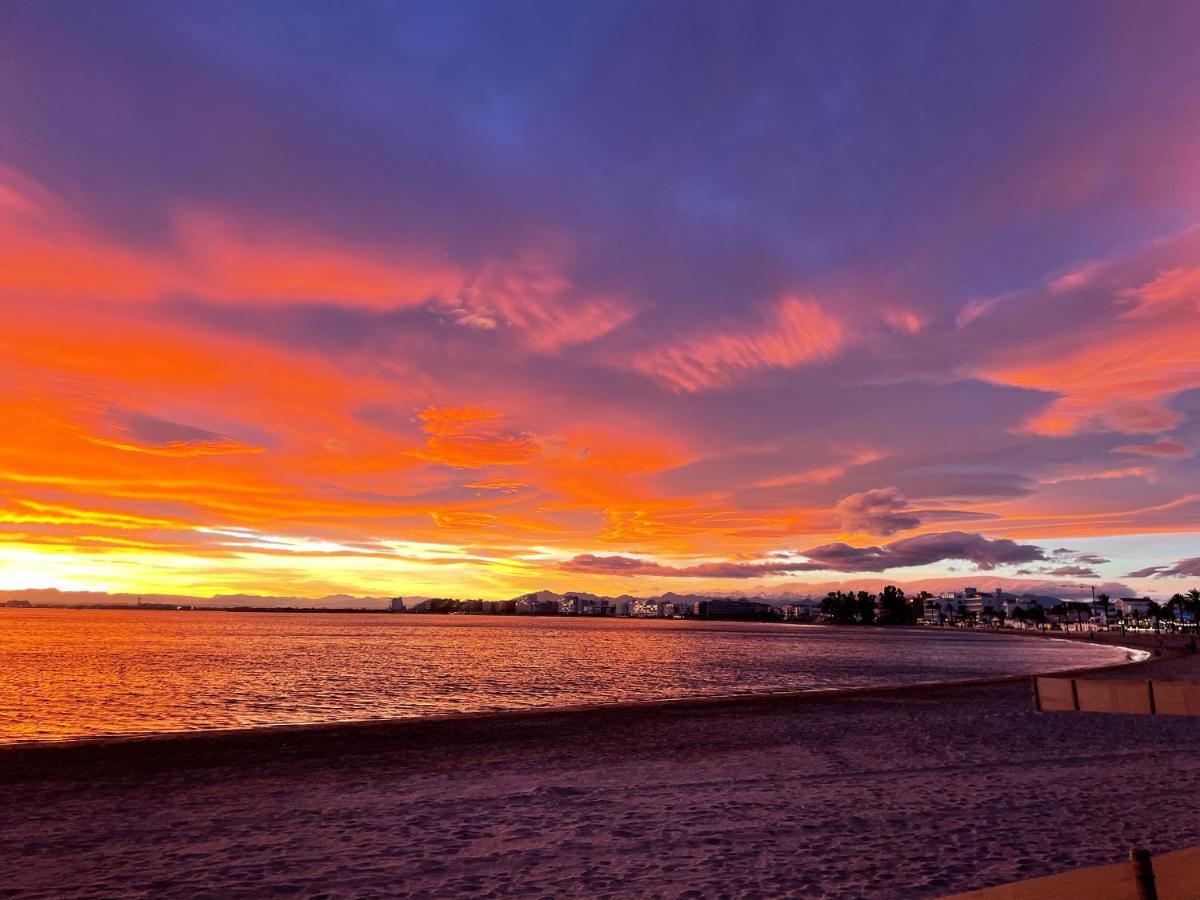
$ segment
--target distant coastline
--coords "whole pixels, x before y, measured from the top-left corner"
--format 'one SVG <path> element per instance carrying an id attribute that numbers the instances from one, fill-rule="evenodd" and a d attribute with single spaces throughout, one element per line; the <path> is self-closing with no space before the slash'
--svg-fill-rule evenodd
<path id="1" fill-rule="evenodd" d="M 1087 601 L 1042 594 L 1008 592 L 999 587 L 988 591 L 969 586 L 936 594 L 924 590 L 911 594 L 890 583 L 877 592 L 833 589 L 820 598 L 809 595 L 746 596 L 717 593 L 681 594 L 670 592 L 647 597 L 541 590 L 505 600 L 402 595 L 388 598 L 333 595 L 315 600 L 255 595 L 219 595 L 207 598 L 152 594 L 144 595 L 61 592 L 55 589 L 0 591 L 0 608 L 28 608 L 157 611 L 207 611 L 277 613 L 391 614 L 506 617 L 513 616 L 637 619 L 677 619 L 873 626 L 931 626 L 1026 632 L 1105 632 L 1109 630 L 1163 633 L 1196 631 L 1200 620 L 1200 590 L 1159 603 L 1148 598 L 1110 597 L 1102 592 Z"/>

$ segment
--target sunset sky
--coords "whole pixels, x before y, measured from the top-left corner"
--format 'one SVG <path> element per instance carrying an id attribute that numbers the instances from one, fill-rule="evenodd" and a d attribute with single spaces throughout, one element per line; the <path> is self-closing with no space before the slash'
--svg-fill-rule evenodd
<path id="1" fill-rule="evenodd" d="M 0 587 L 186 593 L 507 595 L 544 587 L 614 593 L 776 589 L 871 576 L 914 585 L 928 578 L 1002 576 L 1163 596 L 1200 582 L 1200 5 L 1018 2 L 988 3 L 7 3 L 0 11 Z"/>

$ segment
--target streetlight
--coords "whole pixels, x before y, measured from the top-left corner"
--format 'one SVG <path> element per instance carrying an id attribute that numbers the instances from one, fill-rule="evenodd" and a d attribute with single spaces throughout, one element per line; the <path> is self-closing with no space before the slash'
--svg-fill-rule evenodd
<path id="1" fill-rule="evenodd" d="M 1089 616 L 1090 619 L 1095 610 L 1095 604 L 1096 600 L 1095 593 L 1095 584 L 1077 584 L 1078 587 L 1086 587 L 1090 588 L 1091 592 L 1092 603 Z M 1106 628 L 1108 624 L 1107 619 L 1107 614 L 1106 612 L 1105 624 Z"/>

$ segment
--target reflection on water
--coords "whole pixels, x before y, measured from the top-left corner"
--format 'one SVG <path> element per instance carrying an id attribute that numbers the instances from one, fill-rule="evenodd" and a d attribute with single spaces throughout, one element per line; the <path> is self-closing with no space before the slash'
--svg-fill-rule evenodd
<path id="1" fill-rule="evenodd" d="M 365 615 L 2 609 L 0 613 L 0 741 L 332 721 L 781 689 L 816 689 L 1046 671 L 1120 660 L 1121 650 L 1059 641 L 1045 642 L 978 634 L 671 621 Z"/>

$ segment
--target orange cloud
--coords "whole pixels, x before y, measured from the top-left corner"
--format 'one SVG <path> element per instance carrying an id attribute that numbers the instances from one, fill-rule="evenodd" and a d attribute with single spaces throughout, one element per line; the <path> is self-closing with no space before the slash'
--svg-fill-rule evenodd
<path id="1" fill-rule="evenodd" d="M 1124 445 L 1113 448 L 1113 452 L 1168 459 L 1173 458 L 1189 458 L 1193 453 L 1192 449 L 1186 445 L 1177 441 L 1164 439 L 1150 444 L 1132 444 Z"/>
<path id="2" fill-rule="evenodd" d="M 433 249 L 382 252 L 349 246 L 292 225 L 237 226 L 222 216 L 203 210 L 176 210 L 164 246 L 151 249 L 130 247 L 93 232 L 69 205 L 15 172 L 0 168 L 0 294 L 29 299 L 145 304 L 181 294 L 240 304 L 334 303 L 380 310 L 427 308 L 455 324 L 478 330 L 510 329 L 519 344 L 540 353 L 555 353 L 564 347 L 594 340 L 630 320 L 637 310 L 628 302 L 612 297 L 588 296 L 565 275 L 570 253 L 550 245 L 470 269 L 450 265 Z"/>
<path id="3" fill-rule="evenodd" d="M 179 250 L 171 272 L 175 282 L 162 285 L 162 291 L 183 291 L 213 298 L 278 302 L 333 302 L 389 309 L 422 305 L 435 298 L 456 296 L 462 285 L 461 273 L 443 264 L 412 257 L 404 262 L 394 255 L 387 259 L 331 243 L 326 239 L 276 229 L 267 233 L 237 232 L 214 216 L 190 214 L 179 217 L 175 229 Z"/>
<path id="4" fill-rule="evenodd" d="M 442 264 L 414 257 L 387 260 L 291 229 L 275 228 L 268 233 L 235 228 L 215 215 L 187 211 L 175 215 L 166 246 L 154 250 L 130 247 L 93 233 L 69 205 L 15 172 L 0 167 L 0 293 L 26 298 L 144 303 L 181 293 L 241 302 L 336 302 L 391 308 L 424 304 L 434 297 L 453 297 L 463 284 L 461 274 Z"/>
<path id="5" fill-rule="evenodd" d="M 544 254 L 529 254 L 514 261 L 492 261 L 463 287 L 462 295 L 476 311 L 459 319 L 463 324 L 489 328 L 503 322 L 516 328 L 528 346 L 541 352 L 552 352 L 564 347 L 595 340 L 629 321 L 637 312 L 631 304 L 611 297 L 580 296 L 577 288 L 563 273 L 565 260 L 552 265 Z"/>
<path id="6" fill-rule="evenodd" d="M 474 531 L 483 530 L 493 527 L 499 523 L 499 517 L 495 515 L 486 513 L 462 511 L 434 511 L 430 514 L 437 526 L 450 531 Z"/>
<path id="7" fill-rule="evenodd" d="M 504 493 L 514 493 L 529 486 L 525 483 L 502 478 L 494 478 L 467 483 L 463 485 L 466 488 L 479 490 L 496 491 Z"/>
<path id="8" fill-rule="evenodd" d="M 1125 292 L 1124 296 L 1135 303 L 1131 315 L 1145 315 L 1160 311 L 1167 307 L 1179 306 L 1200 313 L 1200 267 L 1180 267 L 1161 272 L 1150 281 L 1138 287 Z"/>
<path id="9" fill-rule="evenodd" d="M 186 523 L 174 520 L 119 513 L 95 509 L 82 509 L 63 504 L 50 504 L 24 498 L 16 498 L 9 509 L 0 509 L 0 522 L 16 524 L 41 524 L 62 525 L 77 524 L 122 529 L 168 528 L 189 527 Z"/>
<path id="10" fill-rule="evenodd" d="M 1123 288 L 1114 280 L 1126 277 L 1119 267 L 1105 277 L 1090 270 L 1087 285 L 1091 290 L 1103 279 L 1115 301 L 1109 314 L 1076 330 L 1062 331 L 1044 339 L 1032 338 L 1023 345 L 1003 352 L 982 367 L 980 374 L 993 381 L 1055 393 L 1061 395 L 1025 425 L 1030 432 L 1054 437 L 1089 430 L 1104 430 L 1131 433 L 1155 433 L 1170 430 L 1182 420 L 1181 414 L 1167 405 L 1171 396 L 1200 385 L 1200 354 L 1196 350 L 1196 317 L 1200 294 L 1200 269 L 1171 269 L 1133 288 Z"/>
<path id="11" fill-rule="evenodd" d="M 849 340 L 848 332 L 839 319 L 827 312 L 816 301 L 790 296 L 771 310 L 763 327 L 750 331 L 709 331 L 674 345 L 664 345 L 633 361 L 634 368 L 660 381 L 676 392 L 690 392 L 726 387 L 754 370 L 777 368 L 782 369 L 829 360 L 838 353 Z"/>
<path id="12" fill-rule="evenodd" d="M 425 449 L 414 453 L 422 458 L 434 462 L 464 468 L 479 468 L 491 465 L 510 466 L 528 464 L 542 455 L 542 447 L 530 433 L 506 431 L 502 426 L 500 413 L 473 407 L 429 408 L 420 413 L 419 417 L 428 436 Z"/>
<path id="13" fill-rule="evenodd" d="M 919 315 L 911 310 L 896 308 L 885 308 L 883 312 L 884 321 L 895 330 L 911 335 L 919 333 L 924 327 L 925 323 Z"/>
<path id="14" fill-rule="evenodd" d="M 852 453 L 846 461 L 760 481 L 757 486 L 767 488 L 787 487 L 803 484 L 824 484 L 839 478 L 855 467 L 878 461 L 884 458 L 884 454 L 873 450 L 861 450 Z"/>

